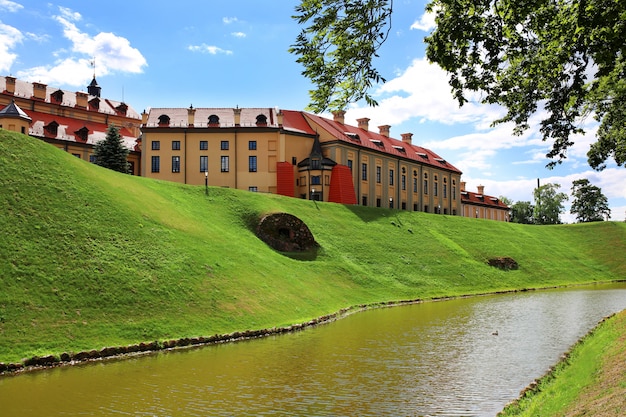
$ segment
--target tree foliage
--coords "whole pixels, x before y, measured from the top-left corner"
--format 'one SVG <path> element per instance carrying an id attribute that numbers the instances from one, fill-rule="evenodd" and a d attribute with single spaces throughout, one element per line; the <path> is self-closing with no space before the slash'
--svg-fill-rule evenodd
<path id="1" fill-rule="evenodd" d="M 546 113 L 540 124 L 540 131 L 545 141 L 551 143 L 549 167 L 562 162 L 573 143 L 573 135 L 584 133 L 580 122 L 591 114 L 600 122 L 596 139 L 588 153 L 589 164 L 595 169 L 602 170 L 611 156 L 622 167 L 626 162 L 626 0 L 431 0 L 426 9 L 436 14 L 437 28 L 426 38 L 428 59 L 447 71 L 454 96 L 461 106 L 468 101 L 468 93 L 479 92 L 483 103 L 503 105 L 507 110 L 506 115 L 493 123 L 514 122 L 514 134 L 520 134 L 530 127 L 530 116 Z M 376 102 L 367 92 L 374 82 L 385 81 L 372 65 L 372 58 L 385 40 L 389 29 L 392 10 L 392 0 L 301 0 L 295 19 L 305 27 L 290 50 L 304 67 L 303 74 L 313 82 L 316 88 L 311 94 L 311 108 L 315 111 L 344 108 L 350 103 L 363 98 L 372 105 Z"/>
<path id="2" fill-rule="evenodd" d="M 534 189 L 533 193 L 535 201 L 533 216 L 534 223 L 542 225 L 549 224 L 560 224 L 561 222 L 560 215 L 564 210 L 563 202 L 568 200 L 568 196 L 564 193 L 556 191 L 560 188 L 559 184 L 548 183 L 540 186 Z"/>
<path id="3" fill-rule="evenodd" d="M 511 222 L 525 224 L 534 224 L 534 219 L 533 215 L 534 211 L 534 207 L 530 201 L 518 201 L 511 205 Z"/>
<path id="4" fill-rule="evenodd" d="M 94 148 L 95 163 L 100 166 L 120 172 L 127 173 L 129 172 L 129 165 L 127 159 L 129 152 L 129 150 L 125 147 L 118 129 L 114 125 L 110 125 L 107 130 L 107 133 L 105 139 L 97 142 Z"/>
<path id="5" fill-rule="evenodd" d="M 547 115 L 541 122 L 540 130 L 544 140 L 552 142 L 552 148 L 546 156 L 553 159 L 551 166 L 565 159 L 574 134 L 583 133 L 580 124 L 583 117 L 592 114 L 601 122 L 597 140 L 588 155 L 590 165 L 596 169 L 603 169 L 609 156 L 613 156 L 619 165 L 626 163 L 626 144 L 624 136 L 626 89 L 623 78 L 626 74 L 626 2 L 619 0 L 544 0 L 528 1 L 506 0 L 434 0 L 427 8 L 436 13 L 437 29 L 426 38 L 428 59 L 439 65 L 450 74 L 449 82 L 460 105 L 467 101 L 467 91 L 480 91 L 484 103 L 504 105 L 508 113 L 494 123 L 515 122 L 515 133 L 520 134 L 529 127 L 529 117 L 544 109 Z"/>
<path id="6" fill-rule="evenodd" d="M 578 222 L 590 222 L 601 221 L 610 218 L 610 211 L 607 198 L 602 193 L 600 188 L 591 184 L 587 179 L 581 179 L 573 182 L 572 189 L 572 193 L 573 201 L 570 210 L 570 214 L 575 214 Z"/>
<path id="7" fill-rule="evenodd" d="M 317 112 L 321 112 L 327 109 L 336 110 L 344 109 L 350 103 L 363 99 L 370 105 L 377 104 L 368 92 L 373 83 L 384 82 L 383 78 L 373 65 L 372 59 L 377 56 L 377 50 L 386 39 L 390 28 L 390 19 L 392 8 L 392 0 L 302 0 L 293 17 L 300 25 L 308 25 L 302 30 L 289 50 L 298 56 L 297 62 L 304 66 L 303 74 L 313 82 L 316 88 L 310 91 L 311 102 L 310 109 Z"/>

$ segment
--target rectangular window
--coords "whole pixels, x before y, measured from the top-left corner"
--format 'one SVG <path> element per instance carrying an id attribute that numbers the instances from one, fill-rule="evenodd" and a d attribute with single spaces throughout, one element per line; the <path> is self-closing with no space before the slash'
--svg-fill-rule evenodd
<path id="1" fill-rule="evenodd" d="M 402 175 L 401 178 L 401 188 L 402 190 L 406 190 L 406 175 Z"/>
<path id="2" fill-rule="evenodd" d="M 200 141 L 200 150 L 208 150 L 208 141 Z"/>
<path id="3" fill-rule="evenodd" d="M 257 141 L 249 141 L 248 148 L 250 150 L 256 150 L 257 148 Z"/>
<path id="4" fill-rule="evenodd" d="M 81 156 L 81 155 L 77 153 L 72 153 L 73 156 L 79 158 L 80 160 Z"/>
<path id="5" fill-rule="evenodd" d="M 381 168 L 380 166 L 376 166 L 376 183 L 381 183 Z"/>
<path id="6" fill-rule="evenodd" d="M 389 171 L 389 185 L 392 186 L 394 185 L 394 171 L 395 170 L 391 169 Z"/>
<path id="7" fill-rule="evenodd" d="M 443 186 L 443 198 L 447 198 L 447 184 L 444 183 Z"/>
<path id="8" fill-rule="evenodd" d="M 160 150 L 160 141 L 152 141 L 151 144 L 151 149 L 154 150 Z"/>
<path id="9" fill-rule="evenodd" d="M 438 196 L 438 184 L 436 181 L 434 184 L 434 196 Z"/>
<path id="10" fill-rule="evenodd" d="M 89 156 L 89 160 L 91 163 L 95 163 L 96 161 L 96 156 L 92 154 L 92 155 Z"/>
<path id="11" fill-rule="evenodd" d="M 200 156 L 200 172 L 208 172 L 208 156 Z"/>
<path id="12" fill-rule="evenodd" d="M 367 181 L 367 165 L 366 163 L 362 163 L 362 180 Z"/>
<path id="13" fill-rule="evenodd" d="M 152 156 L 151 159 L 151 171 L 152 173 L 156 173 L 160 172 L 160 157 L 158 156 Z"/>
<path id="14" fill-rule="evenodd" d="M 221 172 L 229 172 L 229 156 L 221 156 Z"/>
<path id="15" fill-rule="evenodd" d="M 177 141 L 172 141 L 172 150 L 180 150 L 180 141 L 176 140 Z"/>
<path id="16" fill-rule="evenodd" d="M 321 177 L 319 176 L 311 176 L 311 185 L 321 185 Z"/>
<path id="17" fill-rule="evenodd" d="M 456 188 L 454 185 L 452 189 L 452 194 L 453 200 L 456 200 Z"/>
<path id="18" fill-rule="evenodd" d="M 428 180 L 424 179 L 423 190 L 424 194 L 428 194 Z"/>
<path id="19" fill-rule="evenodd" d="M 347 160 L 347 166 L 349 167 L 350 171 L 351 173 L 352 171 L 353 165 L 353 161 L 351 160 Z"/>
<path id="20" fill-rule="evenodd" d="M 257 172 L 257 157 L 255 156 L 249 156 L 249 172 Z"/>
<path id="21" fill-rule="evenodd" d="M 222 150 L 229 150 L 229 141 L 221 141 L 220 148 Z"/>
<path id="22" fill-rule="evenodd" d="M 175 173 L 180 173 L 180 156 L 172 156 L 172 172 Z"/>
<path id="23" fill-rule="evenodd" d="M 258 192 L 258 187 L 256 186 L 249 186 L 248 189 L 249 191 L 254 192 Z"/>
<path id="24" fill-rule="evenodd" d="M 417 178 L 413 178 L 413 192 L 416 193 L 418 192 L 418 182 Z"/>

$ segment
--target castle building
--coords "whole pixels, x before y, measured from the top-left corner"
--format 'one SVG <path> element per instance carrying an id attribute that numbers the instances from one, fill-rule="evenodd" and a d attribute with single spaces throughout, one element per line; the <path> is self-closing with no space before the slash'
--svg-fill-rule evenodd
<path id="1" fill-rule="evenodd" d="M 105 139 L 108 126 L 113 123 L 118 129 L 126 146 L 130 151 L 128 158 L 132 174 L 139 175 L 141 169 L 138 141 L 141 116 L 125 103 L 103 98 L 95 77 L 87 88 L 87 92 L 72 92 L 50 87 L 43 83 L 22 81 L 10 76 L 0 77 L 0 127 L 10 130 L 15 130 L 43 140 L 84 160 L 94 162 L 93 147 L 99 141 Z M 23 114 L 16 114 L 16 108 Z"/>
<path id="2" fill-rule="evenodd" d="M 480 184 L 477 188 L 477 192 L 471 192 L 466 190 L 466 183 L 462 181 L 460 185 L 462 205 L 462 216 L 510 222 L 510 208 L 498 198 L 484 194 L 484 186 Z"/>

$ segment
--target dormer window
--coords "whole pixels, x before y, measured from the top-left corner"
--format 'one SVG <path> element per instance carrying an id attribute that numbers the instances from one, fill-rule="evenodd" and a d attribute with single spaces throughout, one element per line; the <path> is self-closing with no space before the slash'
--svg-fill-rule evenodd
<path id="1" fill-rule="evenodd" d="M 405 147 L 401 146 L 394 145 L 393 148 L 400 152 L 405 153 L 406 153 Z"/>
<path id="2" fill-rule="evenodd" d="M 428 159 L 428 155 L 426 153 L 416 152 L 417 155 L 424 159 Z"/>
<path id="3" fill-rule="evenodd" d="M 350 132 L 344 132 L 344 133 L 348 138 L 352 140 L 361 143 L 360 138 L 358 134 Z"/>
<path id="4" fill-rule="evenodd" d="M 100 104 L 100 99 L 96 97 L 89 101 L 89 108 L 92 110 L 99 110 Z"/>
<path id="5" fill-rule="evenodd" d="M 384 148 L 384 145 L 382 141 L 381 140 L 371 139 L 370 138 L 370 142 L 371 142 L 377 146 L 383 148 Z"/>
<path id="6" fill-rule="evenodd" d="M 51 121 L 48 125 L 44 126 L 44 128 L 45 136 L 50 137 L 56 137 L 58 133 L 58 128 L 59 124 L 55 121 Z"/>
<path id="7" fill-rule="evenodd" d="M 217 115 L 213 114 L 208 117 L 208 125 L 211 126 L 219 126 L 220 123 L 219 118 Z"/>
<path id="8" fill-rule="evenodd" d="M 256 125 L 259 126 L 266 126 L 267 124 L 267 116 L 263 115 L 264 114 L 259 114 L 256 118 Z"/>
<path id="9" fill-rule="evenodd" d="M 170 117 L 164 114 L 158 117 L 158 125 L 161 126 L 169 126 L 170 122 Z"/>
<path id="10" fill-rule="evenodd" d="M 61 104 L 63 100 L 63 92 L 62 90 L 58 90 L 56 91 L 50 95 L 51 101 L 53 103 L 57 104 Z"/>
<path id="11" fill-rule="evenodd" d="M 119 114 L 124 115 L 126 115 L 128 108 L 128 106 L 124 103 L 122 103 L 115 108 Z"/>
<path id="12" fill-rule="evenodd" d="M 311 159 L 311 169 L 316 170 L 322 169 L 321 168 L 321 160 L 316 158 L 312 158 L 314 159 Z"/>
<path id="13" fill-rule="evenodd" d="M 87 127 L 86 128 L 85 126 L 80 129 L 74 132 L 78 140 L 83 142 L 87 142 L 88 136 L 89 131 Z"/>

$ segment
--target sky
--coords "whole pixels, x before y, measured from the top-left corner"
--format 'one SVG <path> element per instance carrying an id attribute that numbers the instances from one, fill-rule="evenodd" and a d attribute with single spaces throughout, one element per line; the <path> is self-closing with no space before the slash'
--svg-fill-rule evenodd
<path id="1" fill-rule="evenodd" d="M 275 107 L 292 110 L 306 110 L 312 85 L 301 73 L 303 69 L 288 51 L 301 28 L 293 18 L 298 0 L 176 1 L 118 1 L 96 2 L 80 0 L 54 1 L 0 0 L 0 75 L 10 75 L 25 81 L 40 82 L 69 91 L 84 91 L 95 73 L 103 97 L 124 102 L 139 112 L 155 107 Z M 432 150 L 461 170 L 469 191 L 476 191 L 478 185 L 485 185 L 485 194 L 506 197 L 513 201 L 533 201 L 533 190 L 538 184 L 557 183 L 560 191 L 570 196 L 560 219 L 566 223 L 576 222 L 570 211 L 572 181 L 586 178 L 608 198 L 612 220 L 623 221 L 626 215 L 626 168 L 617 166 L 612 159 L 605 170 L 598 172 L 588 166 L 586 155 L 598 127 L 592 117 L 581 122 L 587 133 L 576 137 L 565 161 L 553 169 L 546 168 L 550 144 L 542 141 L 539 131 L 540 113 L 533 117 L 530 129 L 521 136 L 513 136 L 513 125 L 490 125 L 505 112 L 501 107 L 471 102 L 459 108 L 450 91 L 445 72 L 426 60 L 423 38 L 435 27 L 432 16 L 424 13 L 425 0 L 395 0 L 390 34 L 374 63 L 387 82 L 373 87 L 371 92 L 380 106 L 370 107 L 363 103 L 356 103 L 347 108 L 346 123 L 357 125 L 356 118 L 370 117 L 369 128 L 377 132 L 377 125 L 391 125 L 391 136 L 400 140 L 402 133 L 413 133 L 413 143 Z"/>

